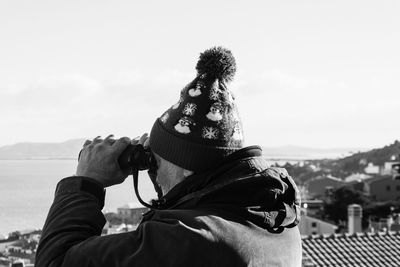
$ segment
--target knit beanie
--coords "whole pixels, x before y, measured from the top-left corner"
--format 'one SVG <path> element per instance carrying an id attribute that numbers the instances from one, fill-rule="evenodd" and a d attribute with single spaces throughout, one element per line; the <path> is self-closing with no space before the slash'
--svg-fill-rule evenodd
<path id="1" fill-rule="evenodd" d="M 155 122 L 150 133 L 150 149 L 163 158 L 185 169 L 197 172 L 209 170 L 218 166 L 229 155 L 243 147 L 243 137 L 242 126 L 233 95 L 228 86 L 234 77 L 236 70 L 236 63 L 231 51 L 221 47 L 213 47 L 200 54 L 196 67 L 197 77 L 181 90 L 179 100 L 159 117 Z"/>

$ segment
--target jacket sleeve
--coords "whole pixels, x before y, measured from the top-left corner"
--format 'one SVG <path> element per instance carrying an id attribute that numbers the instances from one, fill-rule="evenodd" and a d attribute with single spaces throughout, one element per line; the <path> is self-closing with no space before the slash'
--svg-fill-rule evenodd
<path id="1" fill-rule="evenodd" d="M 209 239 L 201 238 L 200 231 L 193 231 L 191 227 L 186 227 L 178 219 L 163 218 L 151 219 L 140 224 L 137 230 L 131 232 L 100 236 L 105 220 L 101 211 L 104 198 L 104 189 L 89 178 L 79 177 L 72 177 L 61 180 L 57 186 L 55 197 L 44 226 L 36 255 L 35 267 L 72 267 L 133 266 L 137 267 L 146 266 L 168 266 L 188 266 L 194 263 L 190 262 L 195 257 L 204 257 L 197 252 L 193 254 L 193 249 L 187 244 L 196 244 Z M 203 251 L 215 251 L 215 246 L 204 246 Z M 192 253 L 192 257 L 182 257 L 182 255 Z"/>
<path id="2" fill-rule="evenodd" d="M 69 177 L 60 181 L 57 186 L 55 194 L 55 198 L 47 217 L 43 230 L 41 239 L 36 253 L 35 266 L 63 266 L 64 257 L 71 248 L 84 241 L 92 237 L 100 235 L 106 221 L 101 211 L 103 207 L 104 203 L 105 190 L 100 184 L 90 178 L 82 177 Z"/>

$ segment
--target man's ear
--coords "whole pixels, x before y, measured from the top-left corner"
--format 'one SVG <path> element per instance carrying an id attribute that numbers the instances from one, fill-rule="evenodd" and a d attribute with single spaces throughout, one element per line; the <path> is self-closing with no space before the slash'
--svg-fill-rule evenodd
<path id="1" fill-rule="evenodd" d="M 183 169 L 183 173 L 184 177 L 187 177 L 193 174 L 194 172 L 189 170 Z"/>

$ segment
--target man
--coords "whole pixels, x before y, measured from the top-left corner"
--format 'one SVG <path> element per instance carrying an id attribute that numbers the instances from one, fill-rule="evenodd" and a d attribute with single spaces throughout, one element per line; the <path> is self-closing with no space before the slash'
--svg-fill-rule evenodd
<path id="1" fill-rule="evenodd" d="M 44 227 L 42 238 L 37 251 L 36 266 L 286 266 L 301 266 L 301 241 L 297 225 L 299 218 L 299 201 L 297 187 L 284 169 L 268 168 L 258 146 L 244 147 L 241 121 L 229 85 L 236 71 L 235 61 L 230 51 L 217 46 L 202 53 L 196 67 L 198 74 L 181 92 L 179 100 L 155 122 L 149 138 L 145 135 L 138 141 L 133 141 L 151 149 L 157 162 L 157 172 L 155 181 L 162 191 L 158 204 L 154 209 L 145 214 L 141 223 L 135 231 L 107 236 L 99 236 L 106 220 L 101 212 L 104 202 L 105 187 L 124 182 L 130 170 L 121 170 L 117 159 L 130 143 L 129 137 L 115 140 L 110 136 L 104 139 L 98 138 L 85 143 L 78 164 L 76 176 L 63 179 L 57 186 L 55 198 Z"/>

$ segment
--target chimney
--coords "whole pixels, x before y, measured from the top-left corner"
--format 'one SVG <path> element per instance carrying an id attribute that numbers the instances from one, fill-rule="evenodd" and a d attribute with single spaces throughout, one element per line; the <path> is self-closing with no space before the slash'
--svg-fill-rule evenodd
<path id="1" fill-rule="evenodd" d="M 361 225 L 362 219 L 362 208 L 360 205 L 356 204 L 353 204 L 348 206 L 348 230 L 349 234 L 353 234 L 358 232 L 362 232 L 362 223 Z"/>

